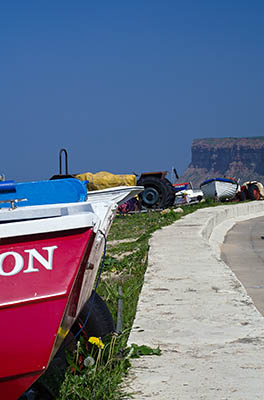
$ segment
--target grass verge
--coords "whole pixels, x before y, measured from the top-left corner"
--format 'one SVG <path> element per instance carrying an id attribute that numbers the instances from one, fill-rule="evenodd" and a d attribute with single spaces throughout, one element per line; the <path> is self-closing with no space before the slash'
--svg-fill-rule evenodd
<path id="1" fill-rule="evenodd" d="M 153 232 L 176 221 L 182 217 L 201 208 L 218 205 L 220 203 L 208 202 L 192 205 L 185 205 L 182 213 L 177 213 L 172 209 L 156 212 L 122 215 L 117 215 L 114 221 L 108 236 L 108 244 L 103 273 L 97 292 L 106 302 L 116 323 L 118 317 L 117 312 L 117 305 L 120 294 L 120 287 L 122 291 L 122 301 L 123 305 L 122 320 L 122 333 L 113 335 L 104 339 L 104 342 L 95 343 L 98 338 L 94 338 L 94 343 L 89 342 L 89 338 L 82 335 L 79 340 L 75 351 L 67 356 L 69 365 L 63 381 L 55 398 L 59 400 L 77 400 L 81 399 L 106 400 L 119 400 L 129 398 L 130 394 L 125 392 L 120 384 L 127 372 L 130 364 L 129 359 L 144 354 L 159 354 L 159 349 L 151 349 L 145 346 L 138 347 L 134 345 L 127 347 L 127 341 L 134 319 L 139 295 L 142 287 L 147 266 L 147 260 L 149 245 L 149 240 Z"/>

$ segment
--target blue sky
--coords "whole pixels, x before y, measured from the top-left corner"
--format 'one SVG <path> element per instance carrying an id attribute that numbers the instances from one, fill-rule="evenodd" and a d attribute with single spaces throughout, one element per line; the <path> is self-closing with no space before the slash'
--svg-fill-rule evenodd
<path id="1" fill-rule="evenodd" d="M 264 25 L 264 2 L 256 0 L 132 0 L 74 0 L 11 0 L 0 3 L 0 112 L 1 156 L 0 173 L 5 173 L 6 179 L 25 180 L 47 179 L 58 171 L 58 156 L 60 148 L 67 148 L 69 157 L 69 169 L 71 173 L 107 171 L 115 173 L 137 173 L 164 170 L 170 171 L 174 165 L 181 174 L 191 161 L 191 144 L 194 139 L 206 137 L 246 137 L 264 135 L 263 117 Z"/>

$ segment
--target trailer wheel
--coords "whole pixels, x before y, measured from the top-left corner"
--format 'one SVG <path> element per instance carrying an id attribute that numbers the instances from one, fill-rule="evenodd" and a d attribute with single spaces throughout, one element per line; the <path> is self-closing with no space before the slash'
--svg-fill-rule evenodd
<path id="1" fill-rule="evenodd" d="M 260 198 L 260 193 L 258 188 L 257 185 L 253 184 L 248 187 L 248 194 L 250 199 L 253 200 L 259 200 Z"/>
<path id="2" fill-rule="evenodd" d="M 31 388 L 26 391 L 23 395 L 18 398 L 18 400 L 54 400 L 54 398 L 48 390 L 47 390 L 45 386 L 41 384 L 37 381 L 37 382 L 33 384 Z"/>
<path id="3" fill-rule="evenodd" d="M 84 305 L 77 319 L 59 350 L 51 362 L 47 370 L 18 400 L 52 400 L 57 398 L 58 393 L 51 393 L 57 390 L 58 381 L 62 384 L 67 365 L 65 349 L 72 351 L 74 346 L 76 345 L 75 337 L 79 332 L 81 327 L 84 323 L 89 312 L 91 313 L 84 328 L 84 330 L 88 337 L 94 336 L 97 337 L 103 337 L 113 332 L 114 330 L 114 325 L 112 316 L 105 302 L 97 293 L 93 291 L 91 297 Z M 49 387 L 53 381 L 54 388 Z M 94 300 L 92 300 L 92 296 L 94 296 Z"/>
<path id="4" fill-rule="evenodd" d="M 139 195 L 142 206 L 149 208 L 165 208 L 170 207 L 174 204 L 175 196 L 175 192 L 173 187 L 169 180 L 165 178 L 161 179 L 156 177 L 151 176 L 147 176 L 140 179 L 137 184 L 140 186 L 144 186 L 145 190 Z"/>
<path id="5" fill-rule="evenodd" d="M 114 324 L 112 316 L 105 302 L 97 293 L 93 291 L 91 296 L 89 300 L 85 303 L 76 321 L 72 327 L 71 330 L 74 335 L 78 334 L 78 333 L 85 322 L 88 315 L 90 313 L 86 324 L 83 329 L 87 336 L 89 337 L 93 336 L 98 337 L 103 337 L 113 332 L 114 332 Z M 92 299 L 94 295 L 94 301 Z"/>

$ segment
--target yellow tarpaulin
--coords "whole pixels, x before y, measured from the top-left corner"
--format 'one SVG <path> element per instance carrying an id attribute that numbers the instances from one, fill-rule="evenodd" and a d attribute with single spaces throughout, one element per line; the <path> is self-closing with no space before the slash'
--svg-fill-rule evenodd
<path id="1" fill-rule="evenodd" d="M 87 191 L 98 190 L 114 187 L 121 186 L 137 186 L 137 179 L 135 175 L 124 174 L 120 175 L 113 174 L 105 171 L 100 171 L 102 172 L 94 173 L 88 172 L 80 174 L 74 176 L 82 181 L 89 181 L 87 185 Z"/>

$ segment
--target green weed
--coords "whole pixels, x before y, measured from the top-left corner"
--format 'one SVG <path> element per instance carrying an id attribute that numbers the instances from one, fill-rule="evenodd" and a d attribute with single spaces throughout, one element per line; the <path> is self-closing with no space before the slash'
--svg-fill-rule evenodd
<path id="1" fill-rule="evenodd" d="M 78 400 L 82 399 L 93 400 L 123 399 L 124 393 L 121 389 L 120 384 L 130 365 L 130 359 L 139 357 L 143 355 L 161 355 L 160 348 L 154 349 L 147 346 L 138 346 L 132 343 L 131 347 L 124 347 L 125 341 L 122 335 L 118 336 L 114 334 L 104 344 L 100 338 L 86 338 L 81 336 L 76 347 L 76 351 L 72 354 L 68 352 L 67 356 L 69 367 L 58 398 L 60 400 Z"/>
<path id="2" fill-rule="evenodd" d="M 147 267 L 148 243 L 153 232 L 163 227 L 171 224 L 183 216 L 195 211 L 200 208 L 221 205 L 210 200 L 196 205 L 184 205 L 182 214 L 175 213 L 172 209 L 165 212 L 152 212 L 128 215 L 117 215 L 113 223 L 107 239 L 112 244 L 108 248 L 102 278 L 97 290 L 99 295 L 105 299 L 115 321 L 117 320 L 117 304 L 119 297 L 119 287 L 122 288 L 123 311 L 122 318 L 123 326 L 121 335 L 104 339 L 104 348 L 99 348 L 95 345 L 90 343 L 86 337 L 82 336 L 74 354 L 68 354 L 68 360 L 69 366 L 57 400 L 75 400 L 79 399 L 108 400 L 118 400 L 130 397 L 120 385 L 130 366 L 129 358 L 148 354 L 159 355 L 160 349 L 151 349 L 146 346 L 132 345 L 130 349 L 125 346 L 132 326 L 136 311 L 138 299 L 144 280 L 144 275 Z M 132 239 L 127 242 L 118 242 L 125 239 Z M 121 258 L 119 256 L 127 252 L 130 253 Z"/>

